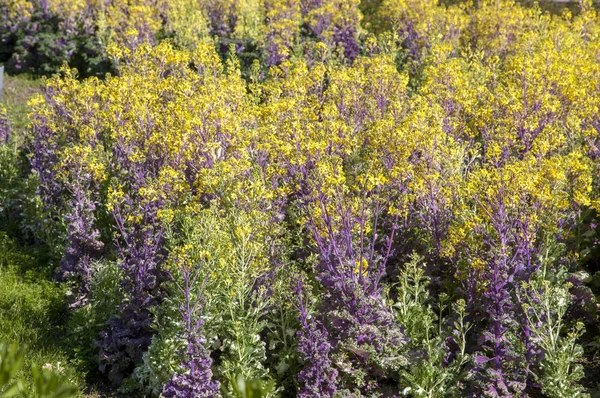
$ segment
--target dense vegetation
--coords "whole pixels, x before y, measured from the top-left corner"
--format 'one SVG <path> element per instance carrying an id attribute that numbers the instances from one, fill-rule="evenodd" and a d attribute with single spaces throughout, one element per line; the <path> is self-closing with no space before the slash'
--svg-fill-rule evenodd
<path id="1" fill-rule="evenodd" d="M 11 253 L 1 264 L 3 278 L 38 278 L 43 294 L 31 294 L 34 319 L 23 324 L 55 324 L 69 339 L 56 338 L 68 355 L 69 370 L 62 374 L 76 384 L 82 372 L 108 381 L 124 395 L 176 397 L 255 396 L 344 397 L 584 397 L 597 388 L 599 335 L 597 295 L 599 291 L 600 18 L 589 0 L 582 0 L 576 13 L 553 14 L 505 0 L 439 3 L 432 0 L 310 0 L 40 1 L 4 0 L 0 1 L 1 55 L 11 71 L 47 75 L 42 92 L 29 100 L 28 126 L 0 109 L 0 243 Z M 0 303 L 21 293 L 3 292 Z M 11 343 L 11 336 L 0 327 L 0 337 Z"/>

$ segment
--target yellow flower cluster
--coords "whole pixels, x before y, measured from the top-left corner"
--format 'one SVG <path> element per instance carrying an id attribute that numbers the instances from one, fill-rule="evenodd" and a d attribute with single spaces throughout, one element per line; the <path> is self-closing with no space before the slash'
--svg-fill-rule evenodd
<path id="1" fill-rule="evenodd" d="M 247 228 L 269 223 L 247 221 L 276 213 L 274 203 L 304 190 L 309 199 L 303 219 L 312 220 L 319 236 L 328 236 L 347 228 L 356 236 L 375 235 L 373 218 L 380 214 L 395 217 L 443 255 L 452 258 L 465 252 L 476 253 L 481 250 L 483 231 L 489 231 L 494 220 L 491 214 L 501 206 L 509 217 L 526 217 L 530 234 L 555 233 L 566 212 L 578 206 L 600 206 L 593 189 L 598 137 L 600 90 L 600 20 L 590 6 L 579 15 L 548 16 L 535 7 L 527 10 L 510 1 L 481 1 L 479 6 L 439 6 L 436 1 L 384 0 L 378 16 L 415 47 L 415 67 L 399 71 L 395 49 L 384 45 L 390 36 L 370 40 L 371 55 L 359 57 L 351 65 L 289 58 L 269 71 L 268 79 L 245 82 L 235 56 L 223 64 L 210 41 L 200 40 L 209 30 L 207 15 L 192 12 L 193 5 L 184 1 L 169 3 L 174 30 L 184 28 L 183 43 L 199 43 L 194 51 L 178 50 L 166 41 L 154 47 L 146 43 L 133 48 L 114 45 L 110 53 L 122 59 L 119 76 L 79 81 L 71 71 L 47 81 L 52 94 L 51 105 L 38 98 L 33 101 L 34 123 L 52 128 L 59 146 L 61 178 L 70 179 L 71 161 L 86 169 L 96 181 L 112 185 L 104 205 L 110 211 L 123 196 L 116 156 L 144 168 L 153 168 L 152 180 L 138 195 L 165 201 L 164 220 L 172 220 L 175 213 L 166 209 L 180 209 L 209 197 L 223 209 L 235 209 L 245 221 L 229 239 L 246 239 Z M 244 26 L 233 30 L 236 37 L 272 37 L 276 46 L 289 49 L 302 19 L 299 1 L 265 1 L 210 4 L 239 16 Z M 159 29 L 157 8 L 144 1 L 123 15 L 115 2 L 105 6 L 108 25 L 137 26 L 143 22 L 148 33 Z M 317 15 L 325 15 L 338 26 L 358 24 L 360 18 L 356 2 L 326 2 L 306 15 L 309 25 Z M 263 232 L 250 232 L 251 242 L 263 244 L 269 235 L 267 226 Z M 259 27 L 263 13 L 271 22 L 267 31 Z M 349 227 L 343 214 L 360 214 Z M 182 22 L 186 18 L 198 18 L 202 24 Z M 475 255 L 470 263 L 484 261 Z"/>

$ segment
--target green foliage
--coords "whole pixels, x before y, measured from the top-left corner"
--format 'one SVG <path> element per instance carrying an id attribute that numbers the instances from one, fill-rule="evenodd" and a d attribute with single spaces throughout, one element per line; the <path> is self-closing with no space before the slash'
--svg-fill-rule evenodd
<path id="1" fill-rule="evenodd" d="M 536 375 L 542 386 L 542 392 L 551 398 L 590 397 L 578 383 L 584 376 L 583 366 L 577 362 L 583 357 L 583 349 L 577 342 L 585 330 L 583 323 L 579 322 L 565 334 L 565 316 L 571 300 L 571 296 L 569 292 L 570 285 L 563 280 L 552 282 L 539 277 L 522 286 L 522 295 L 529 297 L 528 304 L 524 306 L 525 314 L 533 335 L 533 340 L 545 351 Z"/>
<path id="2" fill-rule="evenodd" d="M 143 363 L 136 367 L 131 378 L 127 380 L 122 390 L 126 393 L 134 393 L 138 392 L 153 396 L 158 396 L 167 382 L 171 379 L 172 375 L 180 371 L 182 360 L 181 352 L 185 352 L 186 345 L 182 333 L 184 326 L 178 311 L 179 297 L 173 299 L 169 297 L 159 306 L 153 310 L 155 317 L 154 328 L 156 333 L 148 350 L 143 356 Z M 175 289 L 174 285 L 169 287 Z"/>
<path id="3" fill-rule="evenodd" d="M 200 272 L 197 284 L 190 287 L 193 300 L 203 299 L 203 320 L 202 333 L 207 340 L 207 346 L 212 348 L 219 358 L 216 370 L 227 382 L 223 383 L 223 388 L 233 394 L 235 386 L 227 381 L 235 380 L 238 374 L 246 380 L 264 379 L 270 376 L 265 366 L 267 359 L 267 348 L 261 334 L 276 327 L 275 323 L 268 321 L 267 313 L 273 303 L 267 294 L 266 287 L 257 284 L 269 266 L 265 251 L 269 240 L 273 239 L 274 229 L 268 230 L 265 216 L 254 212 L 255 218 L 251 219 L 245 210 L 239 209 L 228 214 L 211 207 L 207 209 L 182 211 L 176 217 L 174 228 L 166 235 L 172 250 L 166 267 L 175 279 L 181 278 L 180 271 L 182 267 L 199 268 Z M 156 316 L 155 327 L 157 331 L 142 364 L 135 369 L 129 388 L 140 388 L 155 395 L 172 374 L 180 370 L 181 360 L 180 352 L 185 348 L 185 340 L 183 332 L 184 320 L 180 319 L 178 309 L 182 299 L 181 293 L 173 284 L 169 284 L 170 296 L 155 310 Z M 286 336 L 278 335 L 283 339 L 290 339 L 295 332 L 289 324 L 285 330 Z M 286 340 L 287 344 L 291 350 L 294 344 Z M 288 369 L 282 364 L 282 372 Z"/>
<path id="4" fill-rule="evenodd" d="M 26 103 L 30 96 L 39 91 L 39 81 L 34 81 L 25 76 L 15 77 L 5 76 L 3 103 L 0 107 L 6 107 L 6 114 L 13 129 L 7 143 L 0 143 L 0 231 L 5 231 L 11 236 L 15 237 L 22 243 L 31 243 L 34 239 L 40 223 L 40 204 L 36 195 L 37 181 L 30 173 L 26 151 L 23 147 L 24 135 L 27 124 L 27 115 L 29 108 Z"/>
<path id="5" fill-rule="evenodd" d="M 19 214 L 18 204 L 21 195 L 25 193 L 23 189 L 23 179 L 19 172 L 18 161 L 18 152 L 6 145 L 0 144 L 0 226 L 4 230 L 14 229 L 13 222 L 14 216 Z"/>
<path id="6" fill-rule="evenodd" d="M 277 381 L 278 385 L 289 391 L 296 390 L 296 384 L 295 375 L 299 372 L 300 366 L 297 354 L 296 332 L 299 327 L 297 320 L 289 306 L 290 306 L 289 295 L 287 297 L 282 294 L 274 296 L 272 310 L 266 315 L 268 332 L 267 339 L 268 343 L 267 352 L 267 359 L 269 367 Z M 286 291 L 289 294 L 290 288 Z"/>
<path id="7" fill-rule="evenodd" d="M 579 383 L 584 376 L 584 369 L 582 365 L 576 362 L 582 359 L 584 353 L 582 347 L 577 342 L 584 332 L 584 327 L 582 323 L 578 323 L 577 326 L 561 339 L 557 346 L 551 350 L 547 351 L 541 365 L 542 374 L 541 381 L 543 387 L 542 391 L 550 398 L 590 397 Z"/>
<path id="8" fill-rule="evenodd" d="M 407 370 L 402 370 L 400 386 L 404 395 L 422 398 L 461 396 L 461 385 L 460 378 L 465 364 L 470 360 L 466 352 L 467 334 L 471 326 L 466 320 L 466 303 L 461 299 L 452 304 L 450 313 L 446 319 L 443 314 L 448 307 L 449 298 L 441 293 L 437 307 L 437 312 L 433 309 L 429 289 L 429 278 L 425 275 L 423 257 L 413 254 L 401 273 L 398 288 L 398 298 L 394 306 L 398 319 L 406 325 L 406 331 L 411 340 L 412 358 Z M 450 338 L 456 347 L 453 360 L 447 361 L 451 348 L 446 343 Z M 449 328 L 445 323 L 450 323 Z"/>
<path id="9" fill-rule="evenodd" d="M 69 62 L 70 66 L 78 70 L 81 77 L 98 76 L 102 77 L 109 73 L 115 73 L 114 66 L 107 56 L 105 46 L 101 39 L 96 35 L 92 35 L 80 34 L 75 37 L 75 50 Z"/>
<path id="10" fill-rule="evenodd" d="M 4 233 L 0 231 L 0 341 L 9 341 L 26 348 L 22 367 L 16 376 L 26 385 L 33 385 L 35 381 L 32 373 L 27 371 L 37 364 L 52 368 L 61 375 L 61 378 L 74 385 L 83 385 L 83 374 L 65 353 L 66 349 L 65 343 L 69 337 L 65 332 L 66 315 L 65 288 L 61 285 L 48 280 L 51 276 L 51 269 L 40 265 L 36 258 L 22 252 L 18 245 Z"/>
<path id="11" fill-rule="evenodd" d="M 22 151 L 18 149 L 14 149 L 12 145 L 0 145 L 0 230 L 4 230 L 14 236 L 19 236 L 24 240 L 31 240 L 34 232 L 36 228 L 35 223 L 35 218 L 31 217 L 37 206 L 35 193 L 36 185 L 35 179 L 27 176 L 27 171 L 25 166 L 26 160 Z"/>
<path id="12" fill-rule="evenodd" d="M 260 379 L 247 380 L 241 375 L 230 379 L 230 385 L 233 392 L 228 392 L 224 387 L 222 392 L 225 398 L 264 398 L 279 397 L 275 392 L 276 390 L 274 382 L 265 382 Z"/>
<path id="13" fill-rule="evenodd" d="M 100 332 L 110 317 L 117 313 L 119 305 L 123 299 L 123 294 L 120 283 L 122 276 L 120 268 L 113 262 L 105 260 L 96 262 L 92 265 L 92 278 L 90 282 L 90 289 L 87 304 L 73 310 L 67 324 L 69 347 L 76 361 L 93 373 L 97 368 L 97 353 L 95 344 Z"/>
<path id="14" fill-rule="evenodd" d="M 61 377 L 51 370 L 46 368 L 41 368 L 34 366 L 32 367 L 33 385 L 32 391 L 28 395 L 32 397 L 47 398 L 66 398 L 73 397 L 77 391 L 76 387 L 68 384 L 64 384 Z"/>
<path id="15" fill-rule="evenodd" d="M 181 363 L 182 358 L 180 354 L 185 351 L 185 345 L 179 334 L 182 325 L 172 323 L 176 317 L 178 313 L 174 312 L 168 317 L 163 314 L 159 315 L 155 324 L 157 334 L 153 337 L 152 342 L 148 350 L 143 356 L 143 363 L 136 367 L 131 378 L 125 382 L 122 392 L 131 394 L 139 392 L 153 396 L 158 396 L 167 382 L 171 379 L 172 375 L 180 371 Z M 163 311 L 166 306 L 162 306 L 157 312 Z"/>
<path id="16" fill-rule="evenodd" d="M 69 398 L 75 396 L 77 389 L 75 386 L 65 383 L 62 377 L 50 369 L 43 367 L 41 368 L 35 365 L 31 366 L 31 374 L 32 384 L 28 385 L 16 377 L 23 364 L 26 350 L 17 344 L 7 345 L 0 342 L 0 398 L 11 398 L 17 396 L 21 396 L 27 398 Z"/>
<path id="17" fill-rule="evenodd" d="M 23 363 L 24 357 L 24 349 L 17 344 L 7 345 L 0 342 L 0 393 L 2 398 L 9 398 L 18 394 L 23 388 L 22 382 L 19 380 L 14 380 Z"/>
<path id="18" fill-rule="evenodd" d="M 74 44 L 71 37 L 64 35 L 68 32 L 61 30 L 60 26 L 62 21 L 58 15 L 49 15 L 37 7 L 33 12 L 30 20 L 17 25 L 8 39 L 3 40 L 3 44 L 8 43 L 14 47 L 1 50 L 11 55 L 7 62 L 7 71 L 10 73 L 27 72 L 38 75 L 50 75 L 57 72 L 62 64 L 68 61 L 71 53 L 75 50 Z M 35 40 L 32 40 L 31 34 L 35 35 Z"/>
<path id="19" fill-rule="evenodd" d="M 268 374 L 264 366 L 266 355 L 265 343 L 260 336 L 267 324 L 264 317 L 269 301 L 265 287 L 256 286 L 257 280 L 267 268 L 265 253 L 265 241 L 261 241 L 261 218 L 252 219 L 242 211 L 223 214 L 214 209 L 209 209 L 183 221 L 185 241 L 184 247 L 202 248 L 185 254 L 186 258 L 202 268 L 203 292 L 205 303 L 204 311 L 207 315 L 204 329 L 209 345 L 216 347 L 222 358 L 217 370 L 229 380 L 236 375 L 241 375 L 247 379 L 263 378 Z"/>
<path id="20" fill-rule="evenodd" d="M 430 306 L 428 289 L 429 279 L 425 274 L 423 259 L 424 258 L 414 253 L 409 262 L 405 264 L 404 268 L 399 279 L 398 296 L 396 303 L 394 305 L 399 322 L 405 326 L 407 334 L 417 341 L 427 340 L 435 320 L 435 314 Z"/>

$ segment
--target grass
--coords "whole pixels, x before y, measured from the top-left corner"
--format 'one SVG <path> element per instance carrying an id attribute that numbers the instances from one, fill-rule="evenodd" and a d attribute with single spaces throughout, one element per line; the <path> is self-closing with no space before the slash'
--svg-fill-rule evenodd
<path id="1" fill-rule="evenodd" d="M 34 256 L 27 254 L 4 233 L 0 231 L 0 341 L 10 344 L 15 342 L 27 348 L 25 362 L 18 377 L 26 381 L 31 381 L 29 370 L 33 364 L 51 366 L 61 374 L 71 383 L 80 387 L 84 386 L 84 375 L 70 359 L 66 352 L 63 326 L 67 315 L 67 307 L 65 301 L 65 289 L 63 285 L 51 281 L 51 272 L 48 267 L 41 264 Z"/>
<path id="2" fill-rule="evenodd" d="M 0 342 L 11 344 L 15 342 L 26 348 L 25 361 L 17 377 L 28 384 L 32 380 L 30 370 L 32 365 L 49 366 L 63 376 L 64 380 L 78 387 L 81 398 L 106 398 L 115 396 L 99 379 L 94 385 L 86 384 L 86 375 L 81 364 L 75 363 L 69 354 L 73 348 L 69 346 L 67 325 L 68 311 L 64 284 L 52 281 L 52 272 L 49 266 L 35 254 L 35 250 L 26 249 L 18 245 L 4 232 L 0 231 Z"/>
<path id="3" fill-rule="evenodd" d="M 10 76 L 5 74 L 3 83 L 2 102 L 7 110 L 8 116 L 12 123 L 15 130 L 15 144 L 18 145 L 22 144 L 28 124 L 28 118 L 29 108 L 26 102 L 34 95 L 40 92 L 43 83 L 42 79 L 33 78 L 26 75 Z"/>

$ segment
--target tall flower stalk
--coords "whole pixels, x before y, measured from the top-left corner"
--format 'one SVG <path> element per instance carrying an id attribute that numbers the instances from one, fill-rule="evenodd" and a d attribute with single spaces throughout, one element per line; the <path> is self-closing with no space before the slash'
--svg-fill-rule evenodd
<path id="1" fill-rule="evenodd" d="M 303 285 L 300 281 L 296 287 L 296 297 L 298 301 L 297 308 L 299 312 L 298 318 L 301 328 L 297 333 L 298 341 L 298 351 L 305 365 L 298 375 L 298 381 L 300 384 L 300 390 L 297 395 L 302 398 L 319 397 L 327 397 L 331 398 L 335 396 L 337 390 L 336 383 L 338 372 L 333 365 L 330 356 L 333 348 L 329 340 L 327 330 L 320 321 L 310 314 L 310 296 L 305 293 Z"/>
<path id="2" fill-rule="evenodd" d="M 170 273 L 172 281 L 183 298 L 178 310 L 184 325 L 184 339 L 186 343 L 185 359 L 181 363 L 182 372 L 175 374 L 163 389 L 162 396 L 170 398 L 214 397 L 218 395 L 220 384 L 212 379 L 212 373 L 211 369 L 212 361 L 205 346 L 206 342 L 201 332 L 203 322 L 201 317 L 202 305 L 201 289 L 199 294 L 193 292 L 199 283 L 201 265 L 196 265 L 195 269 L 191 269 L 184 265 L 178 268 L 179 278 Z"/>

